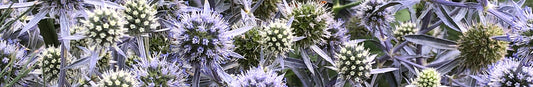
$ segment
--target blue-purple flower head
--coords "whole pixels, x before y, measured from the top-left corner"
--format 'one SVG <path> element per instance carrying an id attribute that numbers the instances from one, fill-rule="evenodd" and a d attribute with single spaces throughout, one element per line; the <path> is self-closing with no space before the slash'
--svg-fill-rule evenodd
<path id="1" fill-rule="evenodd" d="M 338 51 L 340 51 L 340 49 L 343 45 L 345 43 L 349 41 L 349 37 L 351 36 L 347 34 L 348 31 L 343 24 L 344 24 L 344 21 L 340 20 L 337 20 L 337 21 L 330 23 L 328 27 L 329 28 L 328 31 L 332 34 L 328 37 L 327 37 L 323 39 L 327 42 L 325 44 L 321 44 L 321 48 L 337 52 Z"/>
<path id="2" fill-rule="evenodd" d="M 0 86 L 1 86 L 8 83 L 2 83 L 5 82 L 9 82 L 15 78 L 18 73 L 16 72 L 22 68 L 24 68 L 21 66 L 26 66 L 23 64 L 27 62 L 25 61 L 24 60 L 24 55 L 26 55 L 24 48 L 18 44 L 3 40 L 0 40 L 0 70 L 7 70 L 3 73 L 8 73 L 3 75 L 5 76 L 3 77 L 1 77 L 0 80 Z M 13 62 L 13 65 L 9 65 L 12 66 L 7 68 L 5 67 L 8 66 L 10 62 Z"/>
<path id="3" fill-rule="evenodd" d="M 529 66 L 522 66 L 521 65 L 521 69 L 518 69 L 520 66 L 519 67 L 520 62 L 512 59 L 504 59 L 500 61 L 489 66 L 487 73 L 488 73 L 488 79 L 489 83 L 485 85 L 496 87 L 529 87 L 533 86 L 533 67 Z"/>
<path id="4" fill-rule="evenodd" d="M 230 49 L 233 48 L 231 37 L 223 36 L 230 28 L 226 20 L 224 20 L 220 14 L 205 7 L 203 11 L 198 11 L 182 14 L 180 17 L 179 22 L 175 23 L 176 27 L 171 30 L 171 34 L 172 42 L 175 46 L 172 50 L 180 55 L 179 58 L 183 58 L 187 61 L 193 63 L 201 63 L 203 66 L 206 63 L 219 63 L 225 60 L 227 60 Z"/>
<path id="5" fill-rule="evenodd" d="M 246 73 L 244 73 L 238 76 L 237 77 L 235 81 L 231 83 L 231 86 L 234 87 L 287 87 L 284 81 L 283 80 L 284 75 L 278 75 L 275 71 L 268 69 L 260 67 L 259 67 L 248 70 Z"/>
<path id="6" fill-rule="evenodd" d="M 390 22 L 394 21 L 394 16 L 392 13 L 391 9 L 386 8 L 382 10 L 376 10 L 383 5 L 385 5 L 387 2 L 384 0 L 365 0 L 362 4 L 357 7 L 356 8 L 356 17 L 359 17 L 361 24 L 371 31 L 375 33 L 373 34 L 379 34 L 382 36 L 386 35 L 385 30 L 388 30 L 390 27 Z"/>
<path id="7" fill-rule="evenodd" d="M 51 9 L 53 14 L 57 14 L 63 12 L 68 12 L 73 13 L 78 10 L 83 10 L 83 0 L 40 0 L 45 2 L 42 3 L 42 4 L 44 8 L 42 9 Z"/>
<path id="8" fill-rule="evenodd" d="M 162 59 L 158 57 L 156 57 L 152 59 L 140 59 L 139 63 L 133 66 L 137 75 L 137 78 L 140 82 L 142 86 L 151 87 L 184 87 L 189 86 L 185 83 L 187 76 L 187 75 L 180 66 L 183 66 L 178 63 L 174 62 L 169 62 L 165 60 L 167 59 Z"/>

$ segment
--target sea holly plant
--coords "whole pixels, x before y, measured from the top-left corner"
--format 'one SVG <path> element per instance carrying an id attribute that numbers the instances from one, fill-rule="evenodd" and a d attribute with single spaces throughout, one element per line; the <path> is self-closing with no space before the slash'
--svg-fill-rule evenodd
<path id="1" fill-rule="evenodd" d="M 196 87 L 244 87 L 252 86 L 269 87 L 342 87 L 352 86 L 371 87 L 391 87 L 406 86 L 427 87 L 450 86 L 455 87 L 498 86 L 531 86 L 532 47 L 533 29 L 533 12 L 530 6 L 532 1 L 526 0 L 305 0 L 5 0 L 0 3 L 0 78 L 0 86 L 12 87 L 45 86 L 66 86 L 70 87 L 91 86 L 157 87 L 161 86 Z"/>

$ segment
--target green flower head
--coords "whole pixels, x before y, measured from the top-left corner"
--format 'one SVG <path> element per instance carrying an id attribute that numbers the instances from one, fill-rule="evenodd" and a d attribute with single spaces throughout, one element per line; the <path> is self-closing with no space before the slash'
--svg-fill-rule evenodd
<path id="1" fill-rule="evenodd" d="M 370 55 L 369 50 L 364 48 L 363 45 L 346 45 L 340 49 L 340 53 L 337 53 L 335 57 L 339 59 L 336 61 L 336 65 L 338 68 L 340 77 L 345 79 L 348 80 L 353 80 L 359 82 L 369 79 L 370 75 L 370 71 L 372 67 L 373 62 L 372 62 L 375 57 Z"/>
<path id="2" fill-rule="evenodd" d="M 490 64 L 494 63 L 500 60 L 505 56 L 507 47 L 507 43 L 502 41 L 499 41 L 491 39 L 492 36 L 503 35 L 503 33 L 502 28 L 496 25 L 491 24 L 485 25 L 480 24 L 473 26 L 466 32 L 463 35 L 458 41 L 460 54 L 459 59 L 464 61 L 465 62 L 459 66 L 463 68 L 469 69 L 475 72 L 476 72 Z"/>
<path id="3" fill-rule="evenodd" d="M 124 36 L 124 31 L 122 19 L 116 11 L 111 9 L 105 8 L 100 8 L 95 10 L 91 13 L 88 13 L 88 19 L 83 21 L 86 30 L 84 35 L 88 37 L 84 40 L 92 45 L 103 45 L 104 47 L 108 47 L 116 45 L 117 42 L 120 42 L 120 38 Z"/>
<path id="4" fill-rule="evenodd" d="M 404 40 L 403 36 L 408 35 L 412 35 L 416 33 L 417 31 L 418 33 L 418 29 L 416 29 L 416 24 L 409 22 L 405 22 L 407 23 L 400 24 L 400 26 L 396 26 L 396 30 L 393 32 L 394 36 L 395 37 L 401 42 L 405 41 L 405 38 Z"/>
<path id="5" fill-rule="evenodd" d="M 135 78 L 130 71 L 125 71 L 122 70 L 118 71 L 109 71 L 103 74 L 101 80 L 97 83 L 99 87 L 138 87 L 139 85 L 139 83 Z"/>
<path id="6" fill-rule="evenodd" d="M 419 73 L 415 83 L 418 87 L 436 87 L 440 86 L 440 75 L 436 70 L 431 68 L 426 68 L 428 69 L 424 69 L 423 71 Z"/>
<path id="7" fill-rule="evenodd" d="M 126 2 L 125 7 L 126 7 L 124 12 L 125 14 L 125 18 L 127 21 L 127 22 L 124 27 L 128 29 L 128 34 L 133 35 L 140 35 L 141 33 L 150 32 L 150 30 L 153 30 L 160 26 L 158 22 L 157 23 L 157 18 L 155 18 L 155 14 L 157 13 L 156 9 L 152 6 L 145 0 L 131 0 Z"/>
<path id="8" fill-rule="evenodd" d="M 333 21 L 331 17 L 332 17 L 331 12 L 328 12 L 326 6 L 325 8 L 325 4 L 317 2 L 318 1 L 307 1 L 309 2 L 301 3 L 297 3 L 293 6 L 291 10 L 293 12 L 289 12 L 289 16 L 287 17 L 294 17 L 294 22 L 293 20 L 291 27 L 295 30 L 292 30 L 295 35 L 300 37 L 306 37 L 303 39 L 295 42 L 295 45 L 301 47 L 309 47 L 309 46 L 321 43 L 325 43 L 324 39 L 322 38 L 326 38 L 330 35 L 327 29 L 328 24 Z"/>
<path id="9" fill-rule="evenodd" d="M 291 50 L 293 34 L 291 31 L 293 29 L 288 26 L 283 22 L 279 21 L 271 24 L 267 27 L 266 26 L 264 30 L 260 35 L 262 36 L 262 40 L 261 43 L 263 46 L 266 53 L 278 56 L 283 55 Z"/>

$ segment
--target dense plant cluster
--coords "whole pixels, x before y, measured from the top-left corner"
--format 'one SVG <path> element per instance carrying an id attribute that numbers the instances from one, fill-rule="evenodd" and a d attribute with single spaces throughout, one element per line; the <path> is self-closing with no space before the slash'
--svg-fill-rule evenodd
<path id="1" fill-rule="evenodd" d="M 2 0 L 0 4 L 0 66 L 0 87 L 177 87 L 365 87 L 438 87 L 442 86 L 459 87 L 476 87 L 480 86 L 499 87 L 533 87 L 533 10 L 529 5 L 533 5 L 533 1 L 523 0 Z"/>

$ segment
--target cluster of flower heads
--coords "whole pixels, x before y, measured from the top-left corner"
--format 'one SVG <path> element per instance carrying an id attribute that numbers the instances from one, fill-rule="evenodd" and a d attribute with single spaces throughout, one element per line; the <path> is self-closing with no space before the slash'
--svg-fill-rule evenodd
<path id="1" fill-rule="evenodd" d="M 439 87 L 440 85 L 440 73 L 436 71 L 437 70 L 431 68 L 427 68 L 427 69 L 422 70 L 422 72 L 418 73 L 418 78 L 417 76 L 415 84 L 419 87 Z"/>
<path id="2" fill-rule="evenodd" d="M 293 39 L 293 35 L 292 31 L 293 29 L 288 26 L 287 25 L 286 23 L 279 21 L 277 22 L 271 23 L 270 25 L 264 28 L 263 32 L 260 33 L 260 34 L 262 38 L 261 44 L 263 45 L 264 49 L 268 55 L 269 54 L 279 56 L 284 55 L 284 54 L 289 52 L 292 48 L 291 48 Z"/>
<path id="3" fill-rule="evenodd" d="M 140 82 L 142 86 L 153 87 L 157 87 L 161 86 L 166 87 L 181 87 L 188 86 L 185 82 L 187 75 L 180 66 L 182 66 L 175 62 L 169 62 L 164 59 L 158 58 L 160 57 L 156 57 L 152 59 L 141 59 L 137 65 L 136 63 L 133 67 L 134 71 L 136 72 L 137 78 Z"/>
<path id="4" fill-rule="evenodd" d="M 124 36 L 124 31 L 122 19 L 116 11 L 110 8 L 100 8 L 95 10 L 94 11 L 94 12 L 87 14 L 89 15 L 87 19 L 88 20 L 83 21 L 84 24 L 83 24 L 86 29 L 84 33 L 87 38 L 85 38 L 85 41 L 91 43 L 89 44 L 94 45 L 99 44 L 105 47 L 115 46 L 118 42 L 121 42 L 120 38 Z"/>
<path id="5" fill-rule="evenodd" d="M 131 0 L 126 2 L 125 7 L 126 7 L 124 12 L 126 16 L 125 17 L 128 23 L 127 23 L 123 26 L 128 29 L 128 34 L 133 35 L 138 35 L 146 32 L 150 32 L 150 30 L 153 30 L 160 26 L 159 25 L 158 21 L 157 23 L 157 18 L 155 18 L 156 10 L 153 6 L 149 5 L 147 1 L 145 0 Z"/>
<path id="6" fill-rule="evenodd" d="M 507 47 L 507 43 L 505 42 L 492 39 L 491 37 L 500 35 L 504 35 L 503 34 L 502 28 L 496 25 L 487 24 L 489 25 L 477 24 L 479 25 L 472 26 L 469 30 L 465 32 L 458 42 L 459 47 L 458 50 L 462 52 L 461 53 L 458 59 L 462 60 L 466 63 L 460 65 L 459 67 L 469 69 L 474 72 L 476 72 L 485 67 L 500 60 L 505 56 Z"/>
<path id="7" fill-rule="evenodd" d="M 416 24 L 415 24 L 411 22 L 407 22 L 405 23 L 399 25 L 401 26 L 396 26 L 396 30 L 393 32 L 394 36 L 395 37 L 401 42 L 405 41 L 406 40 L 402 37 L 406 35 L 411 35 L 416 34 L 417 31 L 418 33 L 418 29 L 416 29 Z"/>
<path id="8" fill-rule="evenodd" d="M 138 87 L 139 85 L 138 79 L 137 81 L 135 78 L 135 77 L 132 72 L 128 71 L 121 70 L 117 71 L 109 71 L 103 74 L 101 79 L 99 83 L 98 81 L 98 86 L 101 87 Z"/>
<path id="9" fill-rule="evenodd" d="M 291 25 L 291 28 L 293 28 L 292 32 L 293 32 L 295 36 L 302 37 L 306 37 L 303 39 L 295 42 L 295 45 L 299 47 L 308 47 L 312 45 L 323 43 L 325 42 L 323 38 L 327 38 L 330 34 L 327 30 L 328 30 L 328 24 L 330 24 L 333 20 L 331 13 L 331 12 L 327 11 L 328 9 L 326 8 L 324 3 L 321 3 L 314 1 L 303 2 L 298 2 L 292 7 L 288 17 L 294 17 L 294 20 Z"/>
<path id="10" fill-rule="evenodd" d="M 231 84 L 232 87 L 287 87 L 283 80 L 284 75 L 279 75 L 274 71 L 267 68 L 259 67 L 255 68 L 253 68 L 242 74 L 236 77 L 236 80 L 233 82 Z"/>
<path id="11" fill-rule="evenodd" d="M 228 51 L 233 48 L 231 37 L 224 36 L 229 29 L 229 24 L 221 17 L 219 13 L 208 9 L 211 9 L 205 7 L 203 11 L 197 11 L 184 14 L 180 15 L 180 21 L 176 23 L 177 27 L 171 29 L 171 33 L 172 43 L 175 45 L 172 50 L 179 54 L 179 58 L 183 58 L 187 61 L 193 63 L 201 63 L 203 66 L 207 63 L 217 63 L 227 59 L 228 57 Z"/>
<path id="12" fill-rule="evenodd" d="M 533 86 L 533 67 L 531 66 L 519 66 L 520 62 L 515 59 L 510 58 L 508 59 L 504 59 L 500 61 L 489 66 L 487 71 L 486 78 L 489 82 L 485 85 L 496 87 L 529 87 Z"/>
<path id="13" fill-rule="evenodd" d="M 387 31 L 386 30 L 390 28 L 390 24 L 393 20 L 394 22 L 394 15 L 392 14 L 392 10 L 388 8 L 386 8 L 382 10 L 377 10 L 382 8 L 379 8 L 387 3 L 385 0 L 364 0 L 364 2 L 355 9 L 356 11 L 356 15 L 354 16 L 358 17 L 362 25 L 364 26 L 375 34 L 378 34 L 375 36 L 385 36 Z"/>
<path id="14" fill-rule="evenodd" d="M 352 80 L 357 82 L 361 82 L 366 80 L 370 78 L 370 70 L 372 69 L 373 59 L 375 59 L 375 56 L 372 56 L 367 49 L 365 49 L 361 43 L 361 45 L 346 45 L 340 49 L 340 52 L 336 54 L 336 58 L 339 58 L 336 62 L 336 66 L 338 67 L 338 71 L 341 79 L 342 78 L 348 80 Z"/>

